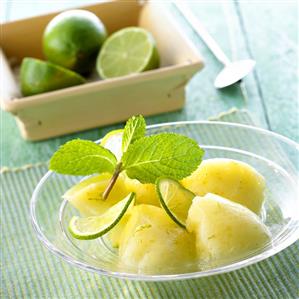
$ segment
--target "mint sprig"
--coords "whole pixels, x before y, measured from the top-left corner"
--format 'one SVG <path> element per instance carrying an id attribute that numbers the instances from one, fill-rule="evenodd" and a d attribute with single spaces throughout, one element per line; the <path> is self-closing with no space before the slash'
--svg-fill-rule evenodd
<path id="1" fill-rule="evenodd" d="M 60 147 L 50 160 L 50 169 L 62 174 L 79 175 L 88 175 L 96 173 L 106 172 L 113 173 L 112 177 L 106 189 L 103 194 L 103 199 L 107 198 L 121 172 L 125 171 L 130 178 L 137 179 L 142 183 L 155 183 L 156 179 L 162 176 L 179 180 L 191 174 L 198 166 L 201 163 L 204 152 L 195 141 L 183 135 L 172 133 L 163 133 L 144 137 L 146 125 L 143 116 L 135 116 L 128 120 L 124 129 L 122 144 L 123 155 L 119 164 L 114 154 L 104 147 L 93 142 L 79 139 L 71 141 Z"/>
<path id="2" fill-rule="evenodd" d="M 134 116 L 129 119 L 126 123 L 124 130 L 122 142 L 122 152 L 125 153 L 130 145 L 131 144 L 132 144 L 137 140 L 142 137 L 144 137 L 146 128 L 146 124 L 144 119 L 143 116 L 139 115 L 140 116 Z"/>
<path id="3" fill-rule="evenodd" d="M 129 148 L 122 158 L 123 163 L 123 167 L 130 178 L 137 179 L 142 183 L 154 183 L 159 176 L 168 177 L 179 180 L 191 174 L 197 167 L 200 163 L 204 152 L 203 151 L 194 140 L 182 135 L 173 133 L 162 133 L 160 134 L 144 137 L 138 140 L 132 145 Z"/>
<path id="4" fill-rule="evenodd" d="M 106 172 L 113 173 L 116 166 L 117 162 L 115 155 L 107 149 L 91 141 L 78 139 L 76 139 L 66 143 L 59 148 L 52 157 L 50 161 L 49 169 L 61 174 L 78 175 L 88 175 L 101 172 Z"/>

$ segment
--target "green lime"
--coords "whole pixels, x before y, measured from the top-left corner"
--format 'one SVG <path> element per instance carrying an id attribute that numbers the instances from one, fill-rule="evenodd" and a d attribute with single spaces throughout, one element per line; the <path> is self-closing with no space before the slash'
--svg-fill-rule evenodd
<path id="1" fill-rule="evenodd" d="M 111 131 L 109 133 L 105 135 L 103 139 L 101 141 L 101 145 L 106 148 L 110 150 L 116 157 L 118 161 L 121 159 L 122 155 L 122 139 L 124 130 L 122 129 L 119 129 Z"/>
<path id="2" fill-rule="evenodd" d="M 157 192 L 159 196 L 160 202 L 162 206 L 170 217 L 180 226 L 186 228 L 186 221 L 188 214 L 189 209 L 192 203 L 192 201 L 195 196 L 192 192 L 186 189 L 178 182 L 172 179 L 166 178 L 159 178 L 156 183 Z"/>
<path id="3" fill-rule="evenodd" d="M 111 230 L 121 220 L 128 208 L 133 206 L 133 202 L 135 197 L 135 193 L 130 193 L 127 197 L 111 207 L 103 214 L 99 216 L 95 216 L 85 217 L 81 218 L 76 216 L 72 217 L 69 224 L 69 230 L 73 237 L 79 239 L 85 240 L 97 238 L 105 234 Z"/>
<path id="4" fill-rule="evenodd" d="M 93 69 L 97 55 L 107 35 L 106 30 L 101 20 L 94 14 L 88 11 L 82 10 L 71 10 L 62 13 L 53 18 L 46 27 L 43 37 L 43 49 L 45 57 L 50 61 L 54 63 L 83 74 L 88 73 Z"/>
<path id="5" fill-rule="evenodd" d="M 46 92 L 64 88 L 77 85 L 82 84 L 86 82 L 86 80 L 78 74 L 74 72 L 54 64 L 37 59 L 31 58 L 24 58 L 21 65 L 20 74 L 21 90 L 23 95 L 28 96 Z"/>
<path id="6" fill-rule="evenodd" d="M 111 35 L 104 43 L 97 59 L 97 70 L 101 78 L 109 78 L 127 75 L 157 68 L 159 65 L 159 57 L 155 42 L 151 34 L 147 31 L 141 28 L 135 27 L 129 27 L 120 30 Z"/>

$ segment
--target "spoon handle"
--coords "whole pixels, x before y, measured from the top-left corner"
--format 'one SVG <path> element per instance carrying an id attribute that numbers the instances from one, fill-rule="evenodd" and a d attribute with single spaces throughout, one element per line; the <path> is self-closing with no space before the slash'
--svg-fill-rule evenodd
<path id="1" fill-rule="evenodd" d="M 176 0 L 173 2 L 177 8 L 180 12 L 192 26 L 195 31 L 199 34 L 202 39 L 209 48 L 214 55 L 222 64 L 226 66 L 226 65 L 230 64 L 230 60 L 228 58 L 217 43 L 200 22 L 194 15 L 191 10 L 187 7 L 180 0 Z"/>

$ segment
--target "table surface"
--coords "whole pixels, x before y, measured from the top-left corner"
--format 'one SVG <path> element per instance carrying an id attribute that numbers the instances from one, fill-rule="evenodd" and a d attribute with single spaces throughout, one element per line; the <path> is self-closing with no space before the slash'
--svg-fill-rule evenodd
<path id="1" fill-rule="evenodd" d="M 221 66 L 209 51 L 200 38 L 170 2 L 165 5 L 190 39 L 202 54 L 206 65 L 203 71 L 195 75 L 186 88 L 187 105 L 180 111 L 146 118 L 148 124 L 170 121 L 205 119 L 233 107 L 248 109 L 259 125 L 284 135 L 296 141 L 299 141 L 298 126 L 298 23 L 298 5 L 296 1 L 235 1 L 231 0 L 211 1 L 186 1 L 194 13 L 208 29 L 230 58 L 235 59 L 253 58 L 257 63 L 254 72 L 246 77 L 242 84 L 221 90 L 217 90 L 212 86 L 217 73 L 221 70 Z M 1 166 L 16 167 L 26 164 L 47 161 L 58 146 L 68 140 L 76 137 L 95 140 L 100 138 L 111 129 L 120 127 L 124 124 L 118 124 L 74 134 L 41 142 L 32 142 L 24 141 L 20 135 L 14 119 L 10 114 L 0 111 L 1 121 Z M 2 0 L 0 4 L 0 22 L 5 22 L 90 3 L 96 1 L 36 0 L 27 0 L 23 1 L 13 0 L 6 1 Z"/>

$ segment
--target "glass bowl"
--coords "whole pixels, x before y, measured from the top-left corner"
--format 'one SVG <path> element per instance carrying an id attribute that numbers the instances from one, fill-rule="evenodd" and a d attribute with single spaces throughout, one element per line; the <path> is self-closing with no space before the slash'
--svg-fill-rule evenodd
<path id="1" fill-rule="evenodd" d="M 263 221 L 268 227 L 272 235 L 271 243 L 239 260 L 216 268 L 208 268 L 195 272 L 177 271 L 173 273 L 141 274 L 131 269 L 120 268 L 117 261 L 117 251 L 110 246 L 105 237 L 94 240 L 86 241 L 76 240 L 69 235 L 67 225 L 71 216 L 78 213 L 68 202 L 62 200 L 61 195 L 74 184 L 80 181 L 84 177 L 65 176 L 49 171 L 41 180 L 34 191 L 31 202 L 31 216 L 34 228 L 40 241 L 53 253 L 73 265 L 98 274 L 130 279 L 156 281 L 195 278 L 218 274 L 238 269 L 252 264 L 274 255 L 296 241 L 299 235 L 299 205 L 297 185 L 298 181 L 298 144 L 278 134 L 262 129 L 246 125 L 230 123 L 206 121 L 191 121 L 160 124 L 147 127 L 147 135 L 163 132 L 174 132 L 186 135 L 196 140 L 205 151 L 205 158 L 229 158 L 239 160 L 250 164 L 265 177 L 267 186 L 265 194 L 266 199 L 261 214 Z"/>

